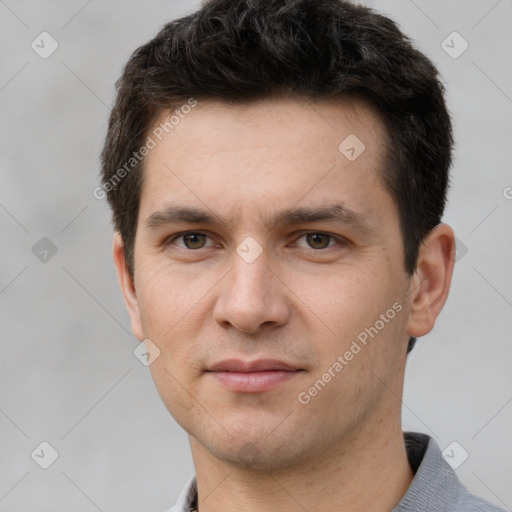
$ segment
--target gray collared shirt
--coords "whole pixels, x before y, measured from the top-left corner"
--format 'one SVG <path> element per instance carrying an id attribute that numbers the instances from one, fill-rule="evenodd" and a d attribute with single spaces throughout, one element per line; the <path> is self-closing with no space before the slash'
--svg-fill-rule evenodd
<path id="1" fill-rule="evenodd" d="M 415 475 L 411 484 L 399 503 L 389 512 L 506 512 L 506 511 L 470 493 L 459 480 L 451 466 L 446 462 L 435 440 L 426 434 L 411 432 L 403 432 L 404 440 L 410 465 Z M 165 512 L 191 512 L 197 509 L 197 494 L 196 477 L 192 474 L 179 496 L 175 505 Z"/>

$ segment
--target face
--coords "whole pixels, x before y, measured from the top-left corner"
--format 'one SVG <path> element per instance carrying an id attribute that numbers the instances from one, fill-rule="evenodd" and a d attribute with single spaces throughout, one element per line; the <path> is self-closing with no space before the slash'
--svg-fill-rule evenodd
<path id="1" fill-rule="evenodd" d="M 399 415 L 399 400 L 392 401 L 389 388 L 400 394 L 407 341 L 411 331 L 411 280 L 403 268 L 403 248 L 396 206 L 379 176 L 386 132 L 375 112 L 361 100 L 309 103 L 291 100 L 270 100 L 240 107 L 217 102 L 198 103 L 147 155 L 135 245 L 135 278 L 132 284 L 121 264 L 122 246 L 118 244 L 118 266 L 134 334 L 159 355 L 149 367 L 159 393 L 172 416 L 187 431 L 194 446 L 224 461 L 266 468 L 290 466 L 331 449 L 354 429 L 371 418 L 375 424 L 391 413 Z M 237 372 L 240 368 L 225 366 L 211 372 L 216 364 L 235 359 L 246 363 L 271 359 L 287 365 L 286 371 L 275 362 L 257 372 Z M 165 123 L 167 112 L 154 124 Z"/>

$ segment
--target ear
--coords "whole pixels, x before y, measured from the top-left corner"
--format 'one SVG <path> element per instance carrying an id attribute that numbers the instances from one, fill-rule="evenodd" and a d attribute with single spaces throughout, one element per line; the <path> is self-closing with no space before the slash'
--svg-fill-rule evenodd
<path id="1" fill-rule="evenodd" d="M 417 337 L 425 335 L 433 329 L 437 317 L 444 305 L 448 296 L 455 260 L 455 238 L 452 228 L 446 224 L 441 223 L 433 229 L 423 242 L 420 247 L 417 265 L 413 279 L 412 295 L 407 328 L 407 333 L 411 336 Z"/>
<path id="2" fill-rule="evenodd" d="M 116 269 L 119 282 L 123 297 L 131 322 L 131 328 L 134 335 L 140 342 L 144 339 L 140 315 L 139 307 L 134 284 L 129 274 L 125 259 L 124 246 L 120 232 L 115 232 L 113 242 L 113 258 Z"/>

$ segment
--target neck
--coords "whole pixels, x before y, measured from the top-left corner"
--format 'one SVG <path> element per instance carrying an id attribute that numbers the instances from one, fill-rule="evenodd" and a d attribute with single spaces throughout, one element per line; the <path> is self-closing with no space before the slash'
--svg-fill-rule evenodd
<path id="1" fill-rule="evenodd" d="M 339 443 L 321 456 L 285 470 L 256 471 L 245 468 L 236 467 L 214 457 L 195 439 L 190 437 L 198 488 L 198 512 L 229 512 L 243 510 L 249 512 L 270 509 L 277 512 L 336 510 L 355 512 L 389 512 L 396 506 L 409 487 L 414 476 L 408 462 L 400 421 L 395 421 L 393 425 L 373 418 L 364 425 L 360 424 Z"/>

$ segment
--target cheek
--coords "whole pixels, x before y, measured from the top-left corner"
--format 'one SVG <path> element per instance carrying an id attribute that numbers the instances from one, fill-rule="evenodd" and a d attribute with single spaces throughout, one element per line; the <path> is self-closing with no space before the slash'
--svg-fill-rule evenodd
<path id="1" fill-rule="evenodd" d="M 196 355 L 201 353 L 198 345 L 204 325 L 205 308 L 209 307 L 207 292 L 210 287 L 203 279 L 198 280 L 184 279 L 178 272 L 166 265 L 151 265 L 149 272 L 140 274 L 142 285 L 138 291 L 138 296 L 142 326 L 145 337 L 150 339 L 160 348 L 160 357 L 151 365 L 155 380 L 166 382 L 173 388 L 177 385 L 191 385 L 200 370 Z M 173 376 L 178 382 L 171 382 Z"/>
<path id="2" fill-rule="evenodd" d="M 300 317 L 310 319 L 309 329 L 314 340 L 315 351 L 321 363 L 318 371 L 323 372 L 335 362 L 339 356 L 344 357 L 344 363 L 357 371 L 363 371 L 363 366 L 368 365 L 385 370 L 396 356 L 401 344 L 400 332 L 404 325 L 405 311 L 396 281 L 392 276 L 391 269 L 376 265 L 372 267 L 367 265 L 363 268 L 344 267 L 332 272 L 330 276 L 296 279 L 294 290 L 304 303 L 300 308 Z"/>
<path id="3" fill-rule="evenodd" d="M 161 353 L 163 354 L 150 365 L 150 369 L 151 375 L 158 393 L 163 403 L 171 415 L 183 428 L 192 423 L 196 424 L 202 420 L 201 409 L 198 401 L 194 400 L 197 393 L 193 386 L 195 380 L 188 374 L 186 366 L 182 363 L 173 366 L 172 361 L 176 356 L 170 358 L 168 353 Z"/>
<path id="4" fill-rule="evenodd" d="M 389 288 L 390 284 L 388 280 L 383 277 L 383 272 L 373 271 L 367 266 L 361 268 L 345 265 L 330 270 L 326 273 L 314 275 L 290 276 L 294 292 L 303 304 L 304 312 L 309 317 L 317 318 L 320 324 L 329 329 L 333 335 L 353 334 L 360 326 L 365 327 L 368 321 L 376 319 L 391 296 Z"/>
<path id="5" fill-rule="evenodd" d="M 160 354 L 149 367 L 158 392 L 169 413 L 181 424 L 192 421 L 197 421 L 200 416 L 196 401 L 192 399 L 197 393 L 195 386 L 200 370 L 197 365 L 195 356 L 199 348 L 194 345 L 202 325 L 195 316 L 198 310 L 194 307 L 204 293 L 187 287 L 182 283 L 177 283 L 176 274 L 164 267 L 155 265 L 149 273 L 139 275 L 144 284 L 138 292 L 142 326 L 145 337 L 150 339 L 160 348 Z"/>
<path id="6" fill-rule="evenodd" d="M 167 339 L 176 329 L 181 321 L 186 321 L 187 317 L 204 294 L 203 285 L 199 286 L 195 282 L 185 281 L 180 277 L 180 273 L 166 264 L 155 261 L 139 273 L 139 285 L 137 289 L 137 294 L 141 316 L 141 320 L 145 334 L 149 337 L 153 336 L 159 339 Z"/>

